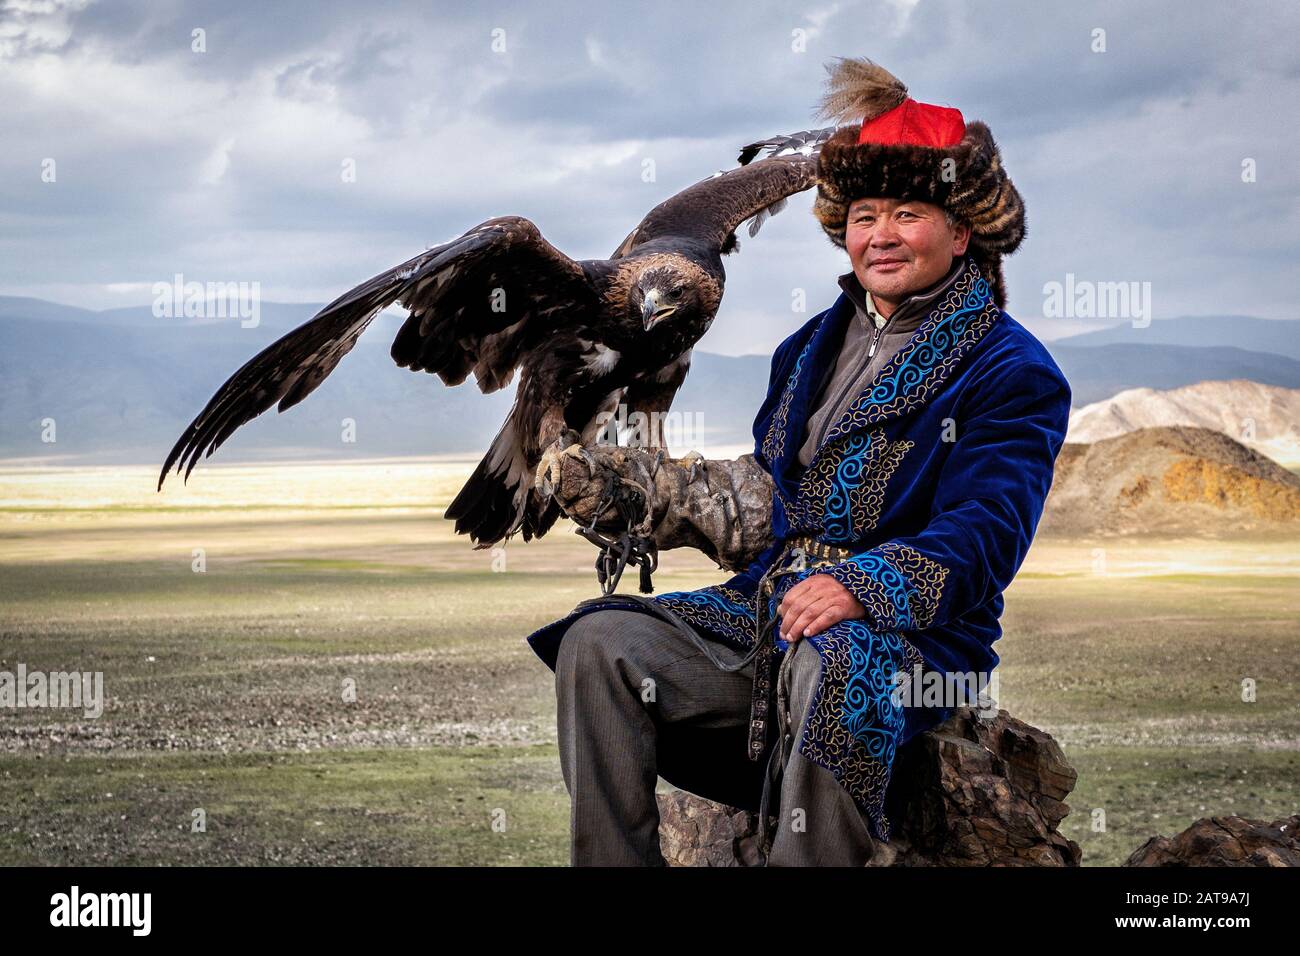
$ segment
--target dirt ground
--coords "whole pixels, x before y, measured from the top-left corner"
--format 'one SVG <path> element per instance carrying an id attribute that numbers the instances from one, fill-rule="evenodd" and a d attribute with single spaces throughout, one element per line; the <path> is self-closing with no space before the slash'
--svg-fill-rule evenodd
<path id="1" fill-rule="evenodd" d="M 441 509 L 472 465 L 464 462 L 211 468 L 155 498 L 153 469 L 0 470 L 0 670 L 102 672 L 106 702 L 97 719 L 70 709 L 0 709 L 0 863 L 101 864 L 417 863 L 558 865 L 567 862 L 568 803 L 556 757 L 553 679 L 522 638 L 596 592 L 591 547 L 562 524 L 540 542 L 475 551 L 441 519 Z M 1063 830 L 1084 847 L 1084 864 L 1117 863 L 1151 834 L 1173 832 L 1212 812 L 1275 819 L 1300 807 L 1300 551 L 1294 541 L 1040 537 L 1006 597 L 1000 671 L 1002 707 L 1057 737 L 1081 776 Z M 657 590 L 697 587 L 725 577 L 699 554 L 664 554 Z M 1255 682 L 1254 701 L 1242 701 L 1247 680 Z"/>

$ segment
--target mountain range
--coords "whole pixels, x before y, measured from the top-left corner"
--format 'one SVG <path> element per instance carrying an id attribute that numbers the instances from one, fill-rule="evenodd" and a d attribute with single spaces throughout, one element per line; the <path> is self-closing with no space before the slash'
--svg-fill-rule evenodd
<path id="1" fill-rule="evenodd" d="M 0 297 L 0 459 L 51 459 L 69 463 L 161 462 L 174 441 L 221 383 L 250 357 L 285 332 L 310 318 L 320 307 L 314 304 L 262 303 L 257 327 L 243 328 L 238 319 L 155 318 L 148 306 L 94 312 L 33 298 Z M 347 457 L 482 453 L 500 425 L 513 398 L 513 387 L 485 397 L 469 384 L 450 390 L 435 378 L 396 368 L 388 356 L 401 315 L 382 315 L 340 366 L 310 398 L 284 415 L 269 412 L 235 433 L 217 454 L 224 461 L 339 455 Z M 1207 380 L 1244 380 L 1281 389 L 1300 389 L 1300 322 L 1228 317 L 1155 320 L 1144 330 L 1121 326 L 1046 343 L 1072 384 L 1076 410 L 1131 389 L 1173 390 Z M 725 356 L 698 350 L 670 421 L 670 441 L 676 454 L 752 444 L 752 421 L 767 389 L 771 354 Z M 680 443 L 671 441 L 673 424 L 682 424 L 686 430 Z M 356 440 L 348 441 L 350 419 Z"/>

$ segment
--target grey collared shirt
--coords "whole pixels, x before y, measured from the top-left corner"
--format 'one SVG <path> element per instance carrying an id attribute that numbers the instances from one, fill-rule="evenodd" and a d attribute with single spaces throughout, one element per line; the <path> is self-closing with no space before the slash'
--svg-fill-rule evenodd
<path id="1" fill-rule="evenodd" d="M 928 316 L 934 303 L 944 296 L 963 270 L 964 258 L 958 257 L 945 277 L 933 286 L 906 297 L 887 319 L 879 315 L 869 292 L 864 289 L 852 271 L 838 277 L 839 284 L 856 308 L 855 318 L 846 325 L 844 340 L 834 370 L 822 387 L 814 404 L 816 411 L 810 416 L 798 458 L 803 468 L 809 465 L 826 432 L 846 411 L 889 360 L 906 345 L 915 331 Z M 876 339 L 875 352 L 870 354 L 873 335 Z"/>

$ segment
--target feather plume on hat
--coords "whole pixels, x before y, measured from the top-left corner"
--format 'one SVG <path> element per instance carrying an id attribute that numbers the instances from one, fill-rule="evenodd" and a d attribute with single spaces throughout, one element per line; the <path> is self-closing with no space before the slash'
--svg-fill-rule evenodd
<path id="1" fill-rule="evenodd" d="M 816 114 L 838 124 L 861 122 L 878 116 L 902 104 L 908 97 L 907 87 L 884 68 L 865 58 L 841 58 L 835 63 L 824 64 L 828 75 L 825 92 L 819 104 Z"/>

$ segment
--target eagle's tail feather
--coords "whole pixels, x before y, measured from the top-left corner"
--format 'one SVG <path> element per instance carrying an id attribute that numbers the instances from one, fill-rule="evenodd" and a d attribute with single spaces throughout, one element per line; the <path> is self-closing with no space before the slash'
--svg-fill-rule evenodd
<path id="1" fill-rule="evenodd" d="M 560 507 L 553 497 L 543 501 L 534 489 L 530 494 L 530 507 L 526 510 L 522 530 L 525 542 L 542 536 L 554 525 L 561 513 Z"/>
<path id="2" fill-rule="evenodd" d="M 505 423 L 477 468 L 444 513 L 444 518 L 456 520 L 455 531 L 461 534 L 469 534 L 479 548 L 487 547 L 513 535 L 525 521 L 527 516 L 533 476 L 516 438 L 513 415 Z"/>

